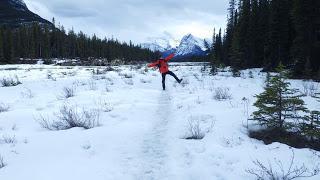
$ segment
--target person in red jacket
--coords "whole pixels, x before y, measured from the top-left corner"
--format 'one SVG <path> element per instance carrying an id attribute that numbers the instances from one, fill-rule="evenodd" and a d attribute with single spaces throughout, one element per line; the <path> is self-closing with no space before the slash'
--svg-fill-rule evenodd
<path id="1" fill-rule="evenodd" d="M 161 58 L 153 63 L 149 64 L 148 67 L 158 67 L 160 72 L 162 75 L 162 86 L 164 91 L 165 89 L 165 79 L 167 74 L 168 74 L 174 77 L 177 82 L 180 83 L 181 83 L 182 79 L 179 79 L 173 72 L 169 71 L 168 65 L 168 61 L 172 59 L 174 56 L 174 54 L 170 54 L 169 56 L 165 58 Z"/>

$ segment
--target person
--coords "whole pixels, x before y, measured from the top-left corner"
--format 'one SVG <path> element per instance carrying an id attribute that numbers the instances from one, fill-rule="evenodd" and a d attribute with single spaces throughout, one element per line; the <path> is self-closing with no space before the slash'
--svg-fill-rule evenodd
<path id="1" fill-rule="evenodd" d="M 169 56 L 165 58 L 161 57 L 160 59 L 155 61 L 154 63 L 148 64 L 148 67 L 158 67 L 160 72 L 162 75 L 162 86 L 164 91 L 166 88 L 165 81 L 167 73 L 168 74 L 175 78 L 175 80 L 179 83 L 181 83 L 182 79 L 180 79 L 171 71 L 169 71 L 168 62 L 170 60 L 174 57 L 174 54 L 170 54 Z"/>

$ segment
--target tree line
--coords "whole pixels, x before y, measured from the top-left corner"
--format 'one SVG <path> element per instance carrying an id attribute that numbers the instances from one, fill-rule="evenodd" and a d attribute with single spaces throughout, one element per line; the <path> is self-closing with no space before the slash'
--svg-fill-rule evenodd
<path id="1" fill-rule="evenodd" d="M 121 42 L 113 38 L 106 39 L 108 38 L 101 39 L 94 35 L 90 37 L 82 32 L 76 33 L 71 29 L 67 33 L 63 26 L 56 27 L 54 19 L 53 20 L 53 26 L 36 23 L 29 25 L 22 25 L 17 28 L 12 28 L 4 26 L 0 27 L 0 64 L 17 62 L 20 58 L 27 59 L 46 59 L 57 58 L 80 59 L 96 58 L 97 59 L 106 59 L 109 61 L 117 59 L 123 60 L 127 62 L 138 61 L 144 61 L 150 59 L 154 59 L 158 58 L 159 54 L 158 52 L 153 52 L 146 49 L 142 49 L 140 45 L 135 45 L 130 41 L 129 43 Z"/>
<path id="2" fill-rule="evenodd" d="M 230 0 L 229 3 L 227 27 L 224 34 L 221 30 L 213 35 L 213 44 L 210 49 L 209 58 L 215 65 L 220 64 L 231 66 L 236 70 L 247 68 L 263 67 L 265 71 L 273 71 L 281 61 L 290 72 L 293 78 L 311 78 L 320 80 L 320 63 L 319 59 L 320 55 L 320 0 Z"/>

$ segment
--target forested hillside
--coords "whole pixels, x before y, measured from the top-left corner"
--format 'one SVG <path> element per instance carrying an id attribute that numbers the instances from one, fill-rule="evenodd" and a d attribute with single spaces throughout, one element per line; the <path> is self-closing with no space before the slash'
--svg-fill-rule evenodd
<path id="1" fill-rule="evenodd" d="M 139 46 L 135 45 L 132 43 L 121 42 L 116 39 L 101 39 L 94 35 L 91 37 L 82 32 L 76 33 L 72 30 L 66 31 L 63 26 L 55 27 L 48 26 L 41 24 L 35 23 L 32 25 L 22 25 L 17 28 L 6 27 L 4 26 L 0 27 L 0 63 L 13 63 L 22 58 L 39 59 L 62 58 L 73 58 L 82 59 L 103 58 L 109 61 L 116 59 L 120 59 L 126 61 L 140 61 L 157 58 L 158 54 L 149 50 L 143 49 Z"/>
<path id="2" fill-rule="evenodd" d="M 262 67 L 266 70 L 273 70 L 281 61 L 287 68 L 291 69 L 292 76 L 296 78 L 309 78 L 320 79 L 320 63 L 319 59 L 320 55 L 320 0 L 230 0 L 227 28 L 224 35 L 220 33 L 214 34 L 214 44 L 211 50 L 210 59 L 216 64 L 232 65 L 234 69 L 240 69 L 258 67 Z"/>

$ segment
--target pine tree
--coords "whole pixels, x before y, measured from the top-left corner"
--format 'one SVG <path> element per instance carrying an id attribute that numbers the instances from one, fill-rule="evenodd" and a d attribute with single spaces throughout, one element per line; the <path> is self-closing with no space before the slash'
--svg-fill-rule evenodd
<path id="1" fill-rule="evenodd" d="M 4 63 L 4 59 L 3 44 L 3 36 L 2 29 L 0 26 L 0 64 Z"/>
<path id="2" fill-rule="evenodd" d="M 250 58 L 250 46 L 249 48 L 251 36 L 249 30 L 250 25 L 249 27 L 251 9 L 251 5 L 250 0 L 240 0 L 239 3 L 239 14 L 238 12 L 236 16 L 237 22 L 235 28 L 232 42 L 231 47 L 230 59 L 230 63 L 233 68 L 238 70 L 251 65 L 252 63 L 252 58 Z"/>
<path id="3" fill-rule="evenodd" d="M 314 141 L 316 138 L 319 142 L 320 138 L 320 112 L 318 111 L 311 111 L 300 124 L 301 134 L 311 139 L 311 141 Z"/>
<path id="4" fill-rule="evenodd" d="M 215 43 L 213 49 L 213 64 L 218 65 L 219 65 L 223 62 L 222 60 L 223 54 L 222 50 L 223 50 L 222 48 L 223 44 L 222 39 L 221 28 L 220 28 L 218 33 L 215 38 Z"/>
<path id="5" fill-rule="evenodd" d="M 317 68 L 314 68 L 318 61 L 318 58 L 315 57 L 316 51 L 320 51 L 318 46 L 318 50 L 316 50 L 316 34 L 314 30 L 316 29 L 316 20 L 320 24 L 319 17 L 320 19 L 319 11 L 317 16 L 316 14 L 320 7 L 317 7 L 317 3 L 313 0 L 306 1 L 302 0 L 293 0 L 293 4 L 292 17 L 294 25 L 295 35 L 293 42 L 293 46 L 291 50 L 291 55 L 293 59 L 294 63 L 293 72 L 295 77 L 305 77 L 310 78 L 317 70 Z M 305 72 L 304 66 L 308 60 L 310 65 L 311 69 L 307 69 L 309 72 Z"/>
<path id="6" fill-rule="evenodd" d="M 292 32 L 293 30 L 291 21 L 290 16 L 290 5 L 291 1 L 287 0 L 273 0 L 271 1 L 270 10 L 270 19 L 271 17 L 270 24 L 270 56 L 268 60 L 270 63 L 272 68 L 275 68 L 280 61 L 284 63 L 285 65 L 289 65 L 290 63 L 289 59 L 292 37 Z"/>
<path id="7" fill-rule="evenodd" d="M 250 51 L 249 52 L 249 59 L 251 59 L 251 62 L 249 62 L 249 66 L 250 68 L 255 67 L 261 67 L 263 59 L 263 44 L 264 46 L 263 40 L 260 35 L 260 30 L 261 30 L 259 26 L 261 25 L 259 22 L 259 5 L 258 0 L 252 0 L 250 19 L 249 30 L 250 36 L 248 36 L 249 46 Z"/>
<path id="8" fill-rule="evenodd" d="M 236 5 L 235 0 L 231 0 L 229 1 L 229 5 L 228 12 L 229 10 L 227 26 L 226 31 L 225 40 L 223 44 L 223 59 L 224 59 L 223 63 L 226 65 L 230 65 L 230 59 L 229 55 L 231 51 L 232 43 L 232 41 L 234 33 L 236 22 Z"/>
<path id="9" fill-rule="evenodd" d="M 267 58 L 269 55 L 270 51 L 269 47 L 270 48 L 269 42 L 270 42 L 269 38 L 270 24 L 270 4 L 269 0 L 259 0 L 258 15 L 258 23 L 257 32 L 258 30 L 257 40 L 259 44 L 259 48 L 257 50 L 258 57 L 261 61 L 260 60 L 257 64 L 261 66 L 259 67 L 266 67 L 267 63 L 268 64 Z"/>
<path id="10" fill-rule="evenodd" d="M 206 53 L 210 53 L 211 49 L 211 48 L 207 40 L 205 38 L 203 41 L 204 46 L 206 49 Z"/>
<path id="11" fill-rule="evenodd" d="M 278 70 L 279 74 L 272 77 L 269 82 L 264 88 L 264 92 L 256 96 L 257 100 L 254 105 L 259 109 L 253 113 L 253 119 L 251 120 L 258 121 L 259 125 L 265 126 L 269 128 L 278 128 L 282 130 L 286 130 L 296 126 L 293 120 L 298 120 L 303 119 L 303 116 L 299 114 L 299 113 L 308 111 L 304 106 L 304 102 L 301 98 L 301 95 L 297 95 L 297 89 L 289 89 L 290 83 L 286 81 L 286 75 L 282 65 L 280 64 L 277 70 Z"/>
<path id="12" fill-rule="evenodd" d="M 5 62 L 10 63 L 12 63 L 14 59 L 15 55 L 14 54 L 14 48 L 13 39 L 13 35 L 12 31 L 8 28 L 7 27 L 4 31 L 4 42 L 3 40 L 4 46 L 3 44 L 4 48 L 4 56 Z"/>

